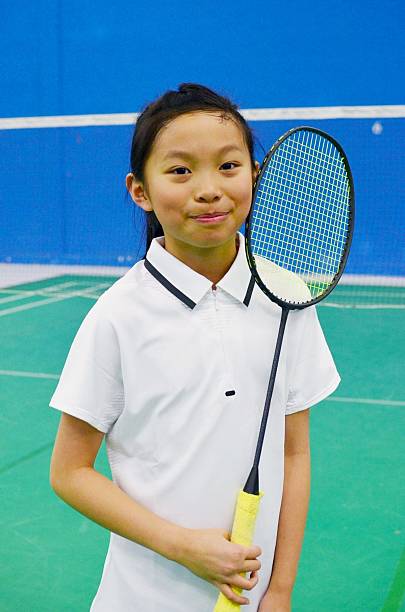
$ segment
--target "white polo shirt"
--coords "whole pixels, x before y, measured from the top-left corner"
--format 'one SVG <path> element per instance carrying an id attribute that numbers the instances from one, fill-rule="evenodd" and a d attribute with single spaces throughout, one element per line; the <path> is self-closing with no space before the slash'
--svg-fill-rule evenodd
<path id="1" fill-rule="evenodd" d="M 187 528 L 221 528 L 231 531 L 237 493 L 246 483 L 253 461 L 282 309 L 270 301 L 253 282 L 244 251 L 244 236 L 238 232 L 240 244 L 237 257 L 215 290 L 210 280 L 192 270 L 165 250 L 163 237 L 153 240 L 145 261 L 141 260 L 100 297 L 84 319 L 74 340 L 50 405 L 87 422 L 106 434 L 107 451 L 114 481 L 135 500 L 161 517 Z M 260 489 L 264 491 L 253 542 L 262 548 L 260 582 L 248 595 L 251 604 L 242 608 L 247 612 L 255 612 L 269 581 L 272 567 L 283 483 L 284 433 L 285 415 L 308 408 L 333 392 L 340 380 L 313 307 L 289 313 L 260 464 Z M 220 591 L 184 567 L 144 547 L 112 533 L 100 586 L 91 608 L 92 612 L 191 612 L 211 612 Z"/>

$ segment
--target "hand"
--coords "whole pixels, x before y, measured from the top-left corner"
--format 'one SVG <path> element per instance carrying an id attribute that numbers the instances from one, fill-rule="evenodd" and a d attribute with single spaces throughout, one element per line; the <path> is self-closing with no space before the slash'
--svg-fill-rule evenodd
<path id="1" fill-rule="evenodd" d="M 265 595 L 262 599 L 259 605 L 258 612 L 291 612 L 291 595 L 288 593 L 278 593 L 267 591 Z"/>
<path id="2" fill-rule="evenodd" d="M 246 590 L 252 590 L 259 580 L 258 571 L 261 567 L 261 562 L 256 558 L 262 554 L 260 547 L 253 545 L 248 547 L 230 542 L 230 534 L 222 529 L 189 529 L 187 533 L 182 551 L 176 560 L 189 569 L 193 573 L 214 585 L 230 600 L 241 605 L 249 603 L 248 599 L 233 592 L 232 587 L 239 587 Z M 243 578 L 239 573 L 250 572 L 250 577 Z"/>

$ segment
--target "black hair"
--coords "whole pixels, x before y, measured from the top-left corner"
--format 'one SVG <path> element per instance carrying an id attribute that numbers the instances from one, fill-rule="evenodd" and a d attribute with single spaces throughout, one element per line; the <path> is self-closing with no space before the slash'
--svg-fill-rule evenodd
<path id="1" fill-rule="evenodd" d="M 130 171 L 138 181 L 144 182 L 144 168 L 154 142 L 161 129 L 178 116 L 195 111 L 220 111 L 222 118 L 233 118 L 241 128 L 251 159 L 252 168 L 254 168 L 254 137 L 251 129 L 239 111 L 237 106 L 229 99 L 202 85 L 191 83 L 184 83 L 179 85 L 178 90 L 169 90 L 153 102 L 149 103 L 138 117 L 133 134 L 130 157 Z M 145 212 L 146 218 L 146 253 L 154 237 L 163 235 L 163 230 L 154 212 Z"/>

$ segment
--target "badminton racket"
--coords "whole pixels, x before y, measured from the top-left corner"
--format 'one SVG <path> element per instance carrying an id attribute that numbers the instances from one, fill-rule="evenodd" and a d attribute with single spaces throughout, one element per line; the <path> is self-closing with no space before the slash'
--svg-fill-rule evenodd
<path id="1" fill-rule="evenodd" d="M 280 323 L 253 465 L 245 485 L 238 495 L 230 541 L 249 547 L 253 540 L 255 524 L 263 491 L 259 490 L 259 464 L 288 314 L 292 310 L 313 306 L 329 295 L 339 281 L 346 263 L 352 239 L 354 223 L 354 191 L 352 175 L 346 155 L 338 142 L 324 131 L 310 127 L 297 127 L 288 131 L 276 141 L 264 159 L 253 189 L 252 205 L 246 222 L 245 245 L 248 264 L 257 284 L 267 297 L 281 307 Z M 220 593 L 213 612 L 229 612 L 239 610 L 240 604 L 233 602 Z M 234 592 L 240 595 L 243 589 L 234 587 Z"/>

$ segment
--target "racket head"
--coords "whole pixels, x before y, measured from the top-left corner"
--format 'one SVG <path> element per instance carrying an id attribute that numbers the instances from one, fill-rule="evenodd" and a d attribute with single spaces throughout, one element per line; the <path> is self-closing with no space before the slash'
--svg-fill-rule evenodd
<path id="1" fill-rule="evenodd" d="M 245 246 L 248 263 L 258 285 L 269 298 L 282 307 L 290 309 L 300 309 L 317 303 L 324 298 L 334 289 L 344 270 L 351 245 L 354 226 L 354 188 L 351 170 L 344 150 L 334 138 L 322 130 L 307 126 L 300 126 L 287 131 L 273 145 L 264 159 L 254 185 L 251 209 L 246 220 Z"/>

